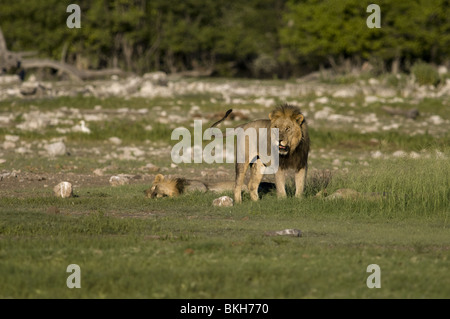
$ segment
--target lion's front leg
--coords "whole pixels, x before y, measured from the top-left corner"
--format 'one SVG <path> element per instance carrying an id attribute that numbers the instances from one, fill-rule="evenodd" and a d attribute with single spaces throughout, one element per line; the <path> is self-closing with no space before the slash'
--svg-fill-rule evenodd
<path id="1" fill-rule="evenodd" d="M 288 195 L 286 195 L 285 184 L 285 171 L 280 168 L 278 168 L 278 170 L 275 174 L 275 181 L 277 193 L 277 197 L 280 198 L 284 198 Z"/>
<path id="2" fill-rule="evenodd" d="M 236 163 L 236 168 L 235 166 L 236 172 L 235 181 L 234 194 L 234 198 L 236 203 L 241 203 L 242 201 L 242 196 L 241 191 L 242 193 L 242 187 L 244 183 L 245 175 L 247 169 L 249 164 L 248 162 L 244 163 Z"/>
<path id="3" fill-rule="evenodd" d="M 303 195 L 305 184 L 307 169 L 307 167 L 303 167 L 305 168 L 302 168 L 295 173 L 295 182 L 296 188 L 295 197 L 299 197 L 299 198 L 303 197 Z"/>
<path id="4" fill-rule="evenodd" d="M 260 159 L 258 159 L 255 163 L 251 164 L 251 174 L 248 186 L 249 191 L 251 199 L 251 200 L 255 201 L 259 200 L 258 189 L 263 176 L 264 165 L 262 163 Z"/>

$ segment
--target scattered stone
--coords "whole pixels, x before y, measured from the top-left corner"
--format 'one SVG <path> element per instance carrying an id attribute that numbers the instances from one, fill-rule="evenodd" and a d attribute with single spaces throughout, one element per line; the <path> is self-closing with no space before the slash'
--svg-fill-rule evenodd
<path id="1" fill-rule="evenodd" d="M 325 104 L 329 103 L 329 99 L 326 97 L 321 97 L 319 98 L 318 98 L 315 100 L 316 102 L 321 104 Z"/>
<path id="2" fill-rule="evenodd" d="M 15 143 L 14 142 L 6 141 L 2 144 L 3 149 L 12 149 L 16 147 Z"/>
<path id="3" fill-rule="evenodd" d="M 69 182 L 62 182 L 60 183 L 54 187 L 54 194 L 58 197 L 65 198 L 72 197 L 73 195 L 73 188 L 71 183 Z"/>
<path id="4" fill-rule="evenodd" d="M 415 159 L 417 159 L 421 157 L 422 156 L 418 153 L 413 151 L 411 153 L 410 151 L 410 155 L 409 153 L 410 158 Z"/>
<path id="5" fill-rule="evenodd" d="M 283 229 L 285 230 L 265 232 L 266 236 L 287 236 L 298 237 L 302 237 L 302 234 L 301 230 L 295 229 Z"/>
<path id="6" fill-rule="evenodd" d="M 20 137 L 15 135 L 5 135 L 5 141 L 11 142 L 15 142 L 14 143 L 18 141 Z"/>
<path id="7" fill-rule="evenodd" d="M 52 157 L 64 155 L 66 154 L 66 147 L 64 143 L 62 142 L 57 142 L 55 143 L 49 144 L 44 147 L 47 151 L 48 155 Z"/>
<path id="8" fill-rule="evenodd" d="M 340 89 L 334 92 L 332 96 L 335 98 L 350 98 L 354 97 L 358 94 L 357 90 L 348 88 L 344 89 Z"/>
<path id="9" fill-rule="evenodd" d="M 404 151 L 400 150 L 399 151 L 395 151 L 392 155 L 395 157 L 406 157 L 407 155 L 408 154 Z"/>
<path id="10" fill-rule="evenodd" d="M 440 75 L 444 75 L 448 73 L 448 70 L 446 66 L 445 65 L 441 65 L 439 66 L 438 67 L 438 72 Z"/>
<path id="11" fill-rule="evenodd" d="M 130 176 L 120 174 L 122 175 L 119 175 L 111 176 L 109 183 L 113 186 L 120 186 L 124 185 L 129 184 Z"/>
<path id="12" fill-rule="evenodd" d="M 39 83 L 35 82 L 24 82 L 21 87 L 20 89 L 20 93 L 23 95 L 27 96 L 28 95 L 32 95 L 36 93 L 39 86 Z"/>
<path id="13" fill-rule="evenodd" d="M 29 148 L 25 147 L 19 147 L 15 149 L 15 153 L 22 154 L 31 153 L 31 150 Z"/>
<path id="14" fill-rule="evenodd" d="M 432 115 L 434 116 L 430 116 L 429 120 L 432 124 L 439 125 L 443 123 L 445 121 L 438 115 Z"/>
<path id="15" fill-rule="evenodd" d="M 233 206 L 234 201 L 233 200 L 231 197 L 227 196 L 222 196 L 218 198 L 213 200 L 213 206 L 219 206 L 228 207 Z"/>
<path id="16" fill-rule="evenodd" d="M 334 113 L 334 111 L 332 108 L 325 106 L 322 110 L 318 111 L 314 114 L 314 119 L 317 120 L 325 120 L 329 118 L 330 114 Z"/>
<path id="17" fill-rule="evenodd" d="M 33 111 L 29 113 L 25 113 L 23 116 L 24 122 L 20 124 L 17 125 L 17 129 L 18 128 L 22 130 L 31 131 L 38 130 L 44 128 L 51 123 L 51 121 L 50 117 L 45 114 L 35 111 Z M 55 124 L 57 123 L 52 123 Z"/>
<path id="18" fill-rule="evenodd" d="M 10 115 L 0 115 L 0 125 L 6 125 L 10 123 L 13 119 L 13 118 L 12 114 L 8 114 Z"/>
<path id="19" fill-rule="evenodd" d="M 159 71 L 157 72 L 153 72 L 144 74 L 143 77 L 144 80 L 149 80 L 151 83 L 155 85 L 166 86 L 168 85 L 168 81 L 167 74 L 163 72 Z"/>
<path id="20" fill-rule="evenodd" d="M 2 164 L 6 162 L 6 160 L 1 158 L 0 159 L 0 164 Z"/>
<path id="21" fill-rule="evenodd" d="M 373 86 L 379 85 L 379 80 L 378 80 L 374 78 L 370 78 L 368 81 L 368 85 L 369 84 Z"/>
<path id="22" fill-rule="evenodd" d="M 332 163 L 333 166 L 340 166 L 341 165 L 341 161 L 338 159 L 334 159 Z"/>
<path id="23" fill-rule="evenodd" d="M 373 157 L 371 158 L 380 158 L 384 155 L 380 152 L 382 151 L 376 151 L 374 152 L 373 152 L 371 156 Z"/>
<path id="24" fill-rule="evenodd" d="M 3 75 L 1 76 L 0 77 L 0 84 L 20 84 L 21 82 L 20 77 L 17 75 Z"/>
<path id="25" fill-rule="evenodd" d="M 19 171 L 13 170 L 12 172 L 8 172 L 2 173 L 0 175 L 0 181 L 7 178 L 16 178 L 18 177 L 18 173 L 20 173 L 20 169 Z"/>
<path id="26" fill-rule="evenodd" d="M 110 137 L 109 140 L 112 144 L 119 145 L 123 142 L 122 141 L 120 138 L 116 137 Z"/>
<path id="27" fill-rule="evenodd" d="M 368 103 L 374 103 L 380 101 L 376 96 L 366 96 L 365 98 L 365 102 Z"/>

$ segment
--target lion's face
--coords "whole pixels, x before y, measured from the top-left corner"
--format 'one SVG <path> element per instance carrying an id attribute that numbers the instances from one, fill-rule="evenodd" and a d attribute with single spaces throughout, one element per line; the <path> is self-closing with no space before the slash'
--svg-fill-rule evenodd
<path id="1" fill-rule="evenodd" d="M 174 194 L 173 190 L 170 189 L 164 185 L 153 185 L 150 189 L 150 193 L 149 197 L 154 198 L 159 198 L 169 196 L 173 196 Z"/>
<path id="2" fill-rule="evenodd" d="M 147 197 L 152 198 L 159 198 L 168 196 L 170 197 L 178 195 L 178 190 L 176 187 L 176 183 L 173 182 L 175 181 L 169 180 L 165 180 L 164 176 L 161 174 L 157 174 L 154 180 L 151 188 L 145 191 Z"/>
<path id="3" fill-rule="evenodd" d="M 279 110 L 276 110 L 269 114 L 271 122 L 271 128 L 277 128 L 279 131 L 279 137 L 277 142 L 279 149 L 279 154 L 282 156 L 286 156 L 292 151 L 296 149 L 302 139 L 302 131 L 301 126 L 304 121 L 304 116 L 300 113 L 289 110 L 283 112 Z"/>

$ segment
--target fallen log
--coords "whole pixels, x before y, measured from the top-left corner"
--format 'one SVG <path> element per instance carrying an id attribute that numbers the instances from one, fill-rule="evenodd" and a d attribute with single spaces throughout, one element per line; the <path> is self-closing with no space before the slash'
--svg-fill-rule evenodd
<path id="1" fill-rule="evenodd" d="M 55 69 L 63 73 L 68 74 L 71 79 L 77 81 L 90 80 L 98 78 L 105 77 L 113 75 L 123 75 L 126 73 L 118 68 L 98 70 L 81 70 L 71 65 L 53 60 L 47 59 L 23 59 L 22 62 L 22 67 L 25 69 L 40 68 L 50 68 Z"/>
<path id="2" fill-rule="evenodd" d="M 27 56 L 35 55 L 38 52 L 12 52 L 8 50 L 1 28 L 0 29 L 0 73 L 16 68 L 20 69 L 49 68 L 57 70 L 61 73 L 65 73 L 73 80 L 77 81 L 90 80 L 98 78 L 107 77 L 113 75 L 126 75 L 127 73 L 117 68 L 98 70 L 82 70 L 61 61 L 61 62 L 49 59 L 41 59 L 37 58 L 29 59 L 23 59 Z"/>

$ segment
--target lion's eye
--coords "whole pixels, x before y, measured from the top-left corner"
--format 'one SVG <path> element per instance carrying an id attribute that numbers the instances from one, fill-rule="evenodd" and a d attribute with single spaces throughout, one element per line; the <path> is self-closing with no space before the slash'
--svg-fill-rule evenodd
<path id="1" fill-rule="evenodd" d="M 284 130 L 289 131 L 290 129 L 290 127 L 286 127 L 286 129 Z"/>

